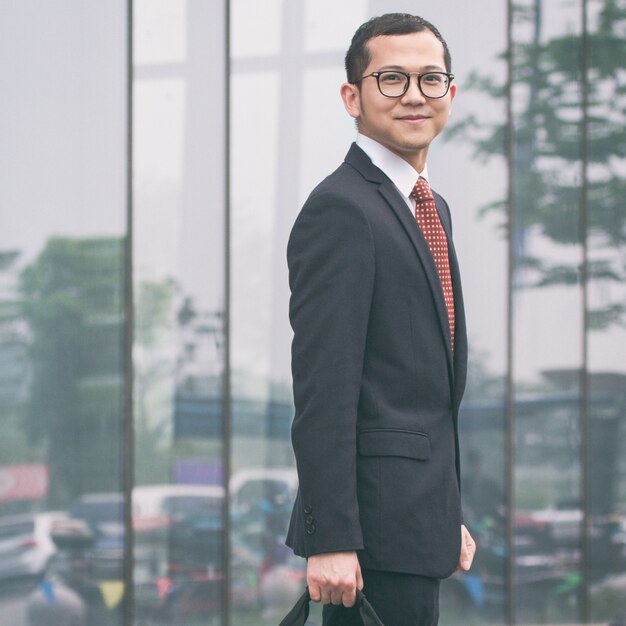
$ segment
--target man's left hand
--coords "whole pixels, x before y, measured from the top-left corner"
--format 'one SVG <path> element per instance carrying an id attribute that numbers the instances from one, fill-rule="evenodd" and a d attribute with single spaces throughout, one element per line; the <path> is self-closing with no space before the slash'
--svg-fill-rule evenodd
<path id="1" fill-rule="evenodd" d="M 461 550 L 458 567 L 458 570 L 466 572 L 470 570 L 474 557 L 476 549 L 476 544 L 465 525 L 461 525 Z"/>

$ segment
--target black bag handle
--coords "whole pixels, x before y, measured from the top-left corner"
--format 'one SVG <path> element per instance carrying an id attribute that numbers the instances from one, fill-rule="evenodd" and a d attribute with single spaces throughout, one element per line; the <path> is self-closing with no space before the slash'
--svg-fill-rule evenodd
<path id="1" fill-rule="evenodd" d="M 308 587 L 303 594 L 298 600 L 294 606 L 280 623 L 279 626 L 304 626 L 309 615 L 309 607 L 310 597 Z M 374 610 L 361 591 L 356 589 L 356 605 L 360 614 L 363 626 L 384 626 L 378 617 Z"/>

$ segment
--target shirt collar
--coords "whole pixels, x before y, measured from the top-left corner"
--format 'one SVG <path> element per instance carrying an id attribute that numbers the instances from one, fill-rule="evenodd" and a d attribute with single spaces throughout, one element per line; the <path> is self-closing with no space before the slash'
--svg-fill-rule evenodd
<path id="1" fill-rule="evenodd" d="M 368 155 L 374 165 L 384 172 L 387 176 L 394 184 L 405 198 L 409 198 L 417 180 L 420 176 L 428 180 L 427 165 L 422 172 L 418 172 L 406 161 L 375 140 L 358 132 L 356 141 L 357 145 Z"/>

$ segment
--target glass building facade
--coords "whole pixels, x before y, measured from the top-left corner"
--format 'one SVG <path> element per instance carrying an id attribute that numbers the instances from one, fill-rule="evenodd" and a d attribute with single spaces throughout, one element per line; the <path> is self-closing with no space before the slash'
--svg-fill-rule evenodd
<path id="1" fill-rule="evenodd" d="M 626 2 L 622 0 L 490 0 L 480 3 L 361 0 L 52 0 L 0 0 L 0 452 L 0 626 L 111 625 L 267 626 L 277 624 L 305 587 L 304 564 L 282 545 L 297 482 L 289 439 L 292 414 L 286 244 L 291 225 L 311 188 L 340 163 L 356 133 L 339 97 L 345 51 L 356 27 L 371 16 L 391 11 L 417 12 L 437 25 L 449 43 L 458 90 L 449 126 L 430 151 L 428 166 L 432 184 L 450 202 L 463 278 L 470 343 L 469 382 L 460 418 L 465 518 L 480 546 L 472 572 L 454 575 L 443 584 L 441 626 L 626 623 L 626 93 Z"/>

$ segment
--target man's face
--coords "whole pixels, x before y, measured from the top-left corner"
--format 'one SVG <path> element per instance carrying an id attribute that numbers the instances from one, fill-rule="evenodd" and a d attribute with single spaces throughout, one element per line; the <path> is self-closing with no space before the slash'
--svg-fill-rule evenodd
<path id="1" fill-rule="evenodd" d="M 385 97 L 379 91 L 375 77 L 368 77 L 360 82 L 360 87 L 346 83 L 342 87 L 341 92 L 347 112 L 358 120 L 359 132 L 377 141 L 406 160 L 418 171 L 422 171 L 430 143 L 442 131 L 449 117 L 452 100 L 456 91 L 456 86 L 452 84 L 446 96 L 439 99 L 429 99 L 423 96 L 413 75 L 407 92 L 400 98 Z M 388 69 L 422 73 L 430 71 L 445 71 L 443 44 L 428 30 L 402 35 L 375 37 L 368 42 L 371 60 L 363 75 Z"/>

